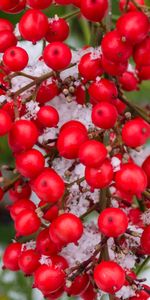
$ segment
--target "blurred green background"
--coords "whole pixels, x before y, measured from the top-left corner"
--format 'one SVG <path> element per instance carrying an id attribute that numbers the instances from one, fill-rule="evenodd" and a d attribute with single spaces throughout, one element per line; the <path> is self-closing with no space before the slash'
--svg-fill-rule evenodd
<path id="1" fill-rule="evenodd" d="M 42 296 L 32 292 L 31 288 L 32 282 L 30 278 L 26 278 L 19 272 L 15 274 L 11 272 L 6 271 L 2 272 L 0 269 L 0 300 L 35 300 L 42 299 Z M 66 42 L 76 48 L 89 44 L 90 40 L 90 24 L 84 18 L 76 18 L 69 20 L 71 28 L 71 33 L 70 37 Z M 0 203 L 0 257 L 6 244 L 8 244 L 14 236 L 14 232 L 13 225 L 6 210 L 5 211 L 4 202 Z M 150 82 L 145 80 L 140 87 L 140 91 L 136 91 L 131 93 L 127 95 L 130 100 L 142 106 L 145 105 L 150 104 Z M 0 138 L 0 165 L 5 164 L 11 163 L 13 166 L 13 160 L 11 152 L 8 147 L 7 142 L 7 138 Z M 56 13 L 59 16 L 63 16 L 69 12 L 77 9 L 73 7 L 63 7 L 53 6 L 48 9 L 44 12 L 50 17 L 53 17 Z M 0 12 L 0 17 L 8 19 L 15 25 L 19 20 L 23 13 L 16 15 L 10 15 Z M 113 0 L 113 13 L 115 16 L 119 16 L 118 1 L 117 0 Z M 146 0 L 147 3 L 150 7 L 150 0 Z M 67 299 L 65 295 L 65 299 Z M 7 199 L 4 200 L 7 201 Z"/>

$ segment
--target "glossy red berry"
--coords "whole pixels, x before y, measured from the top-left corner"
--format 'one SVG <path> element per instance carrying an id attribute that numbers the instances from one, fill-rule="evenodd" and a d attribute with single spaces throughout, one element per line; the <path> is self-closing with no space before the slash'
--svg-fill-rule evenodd
<path id="1" fill-rule="evenodd" d="M 127 8 L 128 11 L 133 11 L 137 10 L 137 7 L 131 2 L 133 1 L 129 1 Z M 123 11 L 125 10 L 126 2 L 126 0 L 120 0 L 119 3 L 120 10 Z M 145 5 L 145 1 L 143 0 L 136 0 L 137 4 L 141 5 Z"/>
<path id="2" fill-rule="evenodd" d="M 49 168 L 45 168 L 31 183 L 32 188 L 34 192 L 35 192 L 40 199 L 46 202 L 54 202 L 58 201 L 62 197 L 64 193 L 65 187 L 64 183 L 62 179 L 53 169 Z"/>
<path id="3" fill-rule="evenodd" d="M 39 10 L 33 9 L 29 9 L 31 10 L 27 10 L 22 17 L 19 23 L 19 30 L 22 36 L 25 40 L 31 41 L 34 43 L 40 40 L 45 37 L 45 35 L 48 29 L 48 19 L 44 13 L 43 13 Z"/>
<path id="4" fill-rule="evenodd" d="M 52 264 L 58 268 L 62 269 L 63 270 L 67 269 L 69 266 L 69 265 L 67 261 L 63 256 L 59 255 L 56 255 L 51 257 Z"/>
<path id="5" fill-rule="evenodd" d="M 99 288 L 103 291 L 110 294 L 114 294 L 121 289 L 124 284 L 125 280 L 125 273 L 123 269 L 115 262 L 111 261 L 103 261 L 97 266 L 96 267 L 94 271 L 94 279 L 98 288 Z"/>
<path id="6" fill-rule="evenodd" d="M 31 235 L 36 232 L 37 232 L 40 227 L 41 223 L 40 220 L 35 212 L 31 209 L 25 209 L 18 214 L 15 219 L 15 228 L 17 232 L 17 235 L 22 236 L 27 236 Z"/>
<path id="7" fill-rule="evenodd" d="M 50 231 L 49 229 L 50 237 L 54 243 L 58 243 L 59 242 L 63 244 L 61 245 L 66 245 L 70 243 L 77 243 L 77 242 L 81 237 L 83 233 L 83 225 L 81 221 L 78 217 L 71 213 L 65 213 L 61 215 L 58 218 L 54 220 L 50 226 Z"/>
<path id="8" fill-rule="evenodd" d="M 148 300 L 149 298 L 149 293 L 145 292 L 147 291 L 142 290 L 140 291 L 138 291 L 136 292 L 136 296 L 134 296 L 128 299 L 131 300 L 140 300 L 138 299 L 143 300 Z M 149 286 L 146 286 L 146 289 L 149 290 Z"/>
<path id="9" fill-rule="evenodd" d="M 12 32 L 13 30 L 13 25 L 9 20 L 2 18 L 0 18 L 0 31 L 3 31 L 8 30 Z"/>
<path id="10" fill-rule="evenodd" d="M 0 0 L 0 10 L 4 10 L 11 9 L 17 5 L 18 4 L 18 0 Z"/>
<path id="11" fill-rule="evenodd" d="M 61 18 L 55 19 L 54 17 L 49 23 L 48 30 L 45 37 L 46 39 L 49 43 L 54 42 L 58 42 L 56 41 L 62 42 L 66 40 L 68 38 L 70 29 L 69 30 L 69 26 L 65 19 Z"/>
<path id="12" fill-rule="evenodd" d="M 147 177 L 145 173 L 142 168 L 133 163 L 126 163 L 128 164 L 124 164 L 121 168 L 116 174 L 116 176 L 115 180 L 117 189 L 118 189 L 126 193 L 133 195 L 135 195 L 140 198 L 141 197 L 141 193 L 144 192 L 147 186 Z M 140 181 L 140 185 L 139 183 Z"/>
<path id="13" fill-rule="evenodd" d="M 44 81 L 40 86 L 37 92 L 36 101 L 40 103 L 40 104 L 44 104 L 49 101 L 51 101 L 54 97 L 58 95 L 59 91 L 56 83 L 53 79 L 52 82 L 48 83 L 47 81 Z"/>
<path id="14" fill-rule="evenodd" d="M 123 74 L 126 70 L 128 65 L 128 62 L 127 61 L 123 62 L 118 62 L 117 64 L 114 62 L 110 60 L 108 60 L 103 54 L 102 59 L 102 66 L 105 72 L 113 76 L 119 76 Z"/>
<path id="15" fill-rule="evenodd" d="M 6 49 L 7 50 L 10 47 L 15 46 L 17 44 L 17 40 L 13 32 L 9 30 L 2 30 L 4 31 L 0 31 L 0 53 L 4 53 Z"/>
<path id="16" fill-rule="evenodd" d="M 113 104 L 106 102 L 101 102 L 99 103 L 93 107 L 92 112 L 92 121 L 94 124 L 94 125 L 103 129 L 108 129 L 113 128 L 116 122 L 118 117 L 118 113 L 116 108 Z"/>
<path id="17" fill-rule="evenodd" d="M 60 288 L 60 289 L 53 293 L 51 293 L 48 295 L 46 295 L 47 300 L 57 300 L 58 299 L 63 295 L 64 291 L 63 287 Z"/>
<path id="18" fill-rule="evenodd" d="M 12 271 L 18 271 L 19 269 L 18 260 L 21 253 L 21 249 L 22 247 L 21 243 L 10 243 L 12 244 L 8 245 L 4 252 L 3 256 L 3 260 L 4 268 L 8 269 Z"/>
<path id="19" fill-rule="evenodd" d="M 34 211 L 36 208 L 35 204 L 31 201 L 27 199 L 19 199 L 19 200 L 15 202 L 12 206 L 9 207 L 10 214 L 13 220 L 15 220 L 19 213 L 26 209 L 30 209 Z"/>
<path id="20" fill-rule="evenodd" d="M 61 5 L 65 5 L 72 4 L 72 0 L 55 0 L 56 3 Z"/>
<path id="21" fill-rule="evenodd" d="M 31 249 L 32 250 L 27 250 L 22 252 L 19 258 L 18 262 L 20 270 L 27 275 L 32 275 L 40 265 L 39 259 L 40 261 L 40 255 L 33 250 Z"/>
<path id="22" fill-rule="evenodd" d="M 16 202 L 17 200 L 24 199 L 29 199 L 31 194 L 31 189 L 28 183 L 26 182 L 21 181 L 23 180 L 18 180 L 9 191 L 9 197 L 11 201 Z"/>
<path id="23" fill-rule="evenodd" d="M 102 79 L 97 81 L 96 81 L 91 84 L 88 90 L 89 92 L 90 97 L 94 99 L 98 102 L 106 101 L 108 102 L 112 101 L 117 98 L 118 94 L 117 88 L 115 84 L 111 81 L 107 79 Z"/>
<path id="24" fill-rule="evenodd" d="M 45 265 L 41 265 L 36 271 L 34 275 L 34 286 L 43 292 L 48 294 L 56 291 L 64 285 L 65 281 L 65 273 L 60 269 L 52 265 L 51 266 Z"/>
<path id="25" fill-rule="evenodd" d="M 150 78 L 150 65 L 145 65 L 147 66 L 140 66 L 142 67 L 137 66 L 138 77 L 141 83 L 142 80 L 149 80 Z"/>
<path id="26" fill-rule="evenodd" d="M 12 122 L 10 117 L 8 113 L 4 110 L 0 109 L 0 136 L 2 136 L 8 133 L 10 130 L 12 126 Z"/>
<path id="27" fill-rule="evenodd" d="M 18 0 L 17 5 L 13 6 L 13 8 L 5 10 L 6 13 L 13 14 L 17 14 L 21 12 L 25 9 L 26 5 L 26 0 Z"/>
<path id="28" fill-rule="evenodd" d="M 117 22 L 117 29 L 120 35 L 132 44 L 137 44 L 141 42 L 147 36 L 149 29 L 149 22 L 148 18 L 143 12 L 139 11 L 132 11 L 134 12 L 129 12 L 120 17 Z"/>
<path id="29" fill-rule="evenodd" d="M 99 168 L 92 168 L 86 167 L 85 172 L 85 178 L 87 182 L 91 187 L 95 189 L 95 188 L 98 189 L 108 187 L 111 182 L 113 178 L 113 169 L 111 163 L 107 158 Z"/>
<path id="30" fill-rule="evenodd" d="M 26 120 L 17 120 L 13 125 L 9 133 L 8 140 L 9 138 L 9 145 L 11 149 L 15 152 L 18 152 L 27 150 L 33 147 L 37 140 L 38 136 L 38 132 L 36 127 L 32 121 Z"/>
<path id="31" fill-rule="evenodd" d="M 150 187 L 150 154 L 145 160 L 142 165 L 142 167 L 144 171 L 147 176 L 148 182 L 148 187 Z"/>
<path id="32" fill-rule="evenodd" d="M 52 3 L 52 0 L 42 0 L 42 3 L 41 0 L 27 0 L 27 4 L 32 8 L 37 9 L 45 9 L 49 7 Z"/>
<path id="33" fill-rule="evenodd" d="M 71 61 L 72 56 L 70 48 L 65 44 L 61 42 L 52 42 L 52 43 L 46 46 L 43 53 L 43 58 L 46 65 L 56 71 L 64 69 L 68 67 Z"/>
<path id="34" fill-rule="evenodd" d="M 103 72 L 102 66 L 101 63 L 101 58 L 99 57 L 94 58 L 94 53 L 88 53 L 83 56 L 82 57 L 78 66 L 79 71 L 80 75 L 86 79 L 87 80 L 95 80 L 97 76 L 101 76 Z"/>
<path id="35" fill-rule="evenodd" d="M 83 85 L 80 85 L 76 88 L 75 93 L 75 99 L 78 104 L 83 105 L 86 103 L 86 93 L 85 89 Z"/>
<path id="36" fill-rule="evenodd" d="M 127 72 L 129 71 L 125 72 L 122 74 L 123 75 L 119 77 L 119 82 L 123 90 L 127 91 L 131 91 L 138 90 L 138 80 L 136 76 L 135 76 L 133 72 Z"/>
<path id="37" fill-rule="evenodd" d="M 63 124 L 64 125 L 60 128 L 60 132 L 61 132 L 65 129 L 70 128 L 74 128 L 74 127 L 81 130 L 86 134 L 87 134 L 87 130 L 83 123 L 79 122 L 81 121 L 74 120 L 70 120 L 72 121 L 69 121 Z"/>
<path id="38" fill-rule="evenodd" d="M 68 159 L 74 159 L 78 157 L 78 154 L 80 146 L 86 141 L 87 141 L 88 137 L 87 132 L 85 132 L 81 129 L 78 127 L 67 127 L 69 128 L 65 128 L 60 132 L 57 143 L 57 148 L 59 152 L 60 155 Z"/>
<path id="39" fill-rule="evenodd" d="M 44 168 L 45 160 L 43 155 L 42 154 L 42 153 L 35 149 L 32 149 L 25 152 L 17 154 L 16 159 L 16 166 L 17 170 L 21 173 L 21 175 L 25 177 L 32 178 L 36 177 Z"/>
<path id="40" fill-rule="evenodd" d="M 9 70 L 14 72 L 23 70 L 27 65 L 28 63 L 29 58 L 27 53 L 23 48 L 19 47 L 9 47 L 5 52 L 3 56 L 3 60 L 4 64 Z"/>
<path id="41" fill-rule="evenodd" d="M 105 159 L 107 155 L 107 150 L 105 146 L 100 142 L 93 140 L 89 140 L 82 144 L 79 150 L 79 158 L 81 163 L 88 167 L 92 167 L 94 168 L 98 167 L 102 164 Z"/>
<path id="42" fill-rule="evenodd" d="M 59 115 L 56 109 L 51 106 L 44 106 L 42 107 L 41 107 L 37 114 L 37 119 L 39 123 L 42 127 L 56 127 L 59 121 Z"/>
<path id="43" fill-rule="evenodd" d="M 128 226 L 128 220 L 127 216 L 121 209 L 117 208 L 107 208 L 103 210 L 99 216 L 98 221 L 98 226 L 101 233 L 108 237 L 118 237 L 123 234 L 124 234 Z"/>
<path id="44" fill-rule="evenodd" d="M 95 22 L 100 22 L 102 20 L 106 13 L 108 8 L 108 1 L 106 0 L 94 0 L 96 1 L 88 0 L 81 0 L 81 12 L 85 18 L 86 17 L 89 20 Z"/>
<path id="45" fill-rule="evenodd" d="M 103 53 L 105 57 L 109 60 L 114 62 L 125 63 L 129 58 L 132 54 L 132 46 L 124 39 L 120 36 L 117 30 L 116 30 L 109 32 L 103 37 L 102 44 L 101 43 Z"/>
<path id="46" fill-rule="evenodd" d="M 4 192 L 2 188 L 0 188 L 0 201 L 2 201 L 4 194 Z"/>
<path id="47" fill-rule="evenodd" d="M 136 118 L 127 122 L 124 126 L 122 130 L 122 138 L 124 143 L 128 146 L 132 148 L 135 148 L 145 144 L 147 140 L 150 136 L 150 125 L 141 118 Z"/>
<path id="48" fill-rule="evenodd" d="M 65 287 L 65 291 L 66 291 L 68 295 L 73 296 L 77 296 L 83 293 L 88 287 L 90 283 L 89 276 L 89 275 L 85 273 L 86 274 L 80 275 L 78 275 L 73 281 L 70 287 Z"/>
<path id="49" fill-rule="evenodd" d="M 50 208 L 46 209 L 46 211 L 44 211 L 44 215 L 43 218 L 48 221 L 51 222 L 58 217 L 59 209 L 57 205 L 54 205 Z M 44 201 L 43 206 L 45 203 Z"/>
<path id="50" fill-rule="evenodd" d="M 81 299 L 86 300 L 95 300 L 96 298 L 96 293 L 92 283 L 90 281 L 89 285 L 85 291 L 80 295 Z"/>
<path id="51" fill-rule="evenodd" d="M 143 250 L 146 255 L 150 255 L 150 225 L 148 225 L 144 230 L 141 237 L 141 244 L 142 252 Z"/>
<path id="52" fill-rule="evenodd" d="M 144 66 L 149 65 L 150 65 L 150 50 L 149 52 L 150 46 L 150 37 L 148 37 L 146 38 L 134 48 L 133 56 L 135 63 L 139 66 L 137 67 L 141 66 L 146 65 Z"/>
<path id="53" fill-rule="evenodd" d="M 38 251 L 41 255 L 50 256 L 56 255 L 58 251 L 57 245 L 54 243 L 53 242 L 50 238 L 49 233 L 49 229 L 45 229 L 41 231 L 38 235 L 36 241 L 36 247 L 37 253 Z"/>

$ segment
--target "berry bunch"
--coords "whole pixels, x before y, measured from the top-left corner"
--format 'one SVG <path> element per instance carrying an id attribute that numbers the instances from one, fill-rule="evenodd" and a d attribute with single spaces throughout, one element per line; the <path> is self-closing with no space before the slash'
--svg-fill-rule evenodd
<path id="1" fill-rule="evenodd" d="M 0 200 L 7 191 L 11 203 L 8 207 L 16 232 L 15 240 L 5 249 L 3 257 L 3 268 L 13 271 L 21 270 L 24 274 L 33 278 L 33 288 L 39 289 L 47 300 L 59 299 L 65 291 L 69 296 L 79 296 L 84 300 L 101 299 L 102 294 L 108 292 L 110 299 L 149 299 L 150 289 L 143 281 L 138 279 L 138 273 L 149 258 L 150 250 L 150 155 L 141 165 L 137 164 L 135 156 L 150 138 L 150 113 L 145 108 L 134 105 L 124 94 L 139 89 L 141 81 L 150 79 L 150 9 L 143 0 L 120 0 L 119 5 L 121 14 L 115 22 L 112 13 L 110 0 L 0 0 L 0 10 L 10 14 L 18 13 L 26 9 L 18 24 L 19 34 L 8 20 L 0 18 L 0 52 L 2 56 L 0 67 L 0 137 L 7 135 L 9 147 L 14 157 L 13 165 L 1 166 L 1 175 Z M 71 50 L 66 40 L 71 32 L 68 21 L 71 17 L 86 18 L 91 30 L 91 42 L 80 49 Z M 65 16 L 55 16 L 49 19 L 42 10 L 55 5 L 72 6 L 72 11 Z M 31 57 L 25 47 L 19 42 L 20 38 L 34 45 L 42 40 L 43 48 L 37 59 Z M 86 223 L 87 217 L 94 211 L 93 221 Z"/>

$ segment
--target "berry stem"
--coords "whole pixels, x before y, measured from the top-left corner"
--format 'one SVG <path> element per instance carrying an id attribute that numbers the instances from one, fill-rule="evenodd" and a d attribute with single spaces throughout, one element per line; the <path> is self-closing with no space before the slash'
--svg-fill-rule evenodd
<path id="1" fill-rule="evenodd" d="M 16 177 L 10 180 L 8 184 L 3 187 L 3 189 L 4 193 L 5 193 L 13 187 L 14 183 L 15 183 L 20 179 L 20 175 L 17 175 Z"/>
<path id="2" fill-rule="evenodd" d="M 73 11 L 63 16 L 60 17 L 64 19 L 66 20 L 70 19 L 79 15 L 80 14 L 80 10 L 79 9 L 74 11 Z"/>
<path id="3" fill-rule="evenodd" d="M 147 256 L 145 260 L 144 260 L 140 266 L 139 264 L 135 272 L 137 276 L 138 275 L 139 275 L 144 268 L 149 262 L 150 260 L 150 256 Z"/>
<path id="4" fill-rule="evenodd" d="M 99 203 L 94 204 L 93 206 L 90 206 L 92 207 L 88 209 L 87 212 L 86 212 L 79 217 L 81 218 L 79 219 L 84 220 L 85 216 L 86 217 L 92 212 L 98 209 Z"/>

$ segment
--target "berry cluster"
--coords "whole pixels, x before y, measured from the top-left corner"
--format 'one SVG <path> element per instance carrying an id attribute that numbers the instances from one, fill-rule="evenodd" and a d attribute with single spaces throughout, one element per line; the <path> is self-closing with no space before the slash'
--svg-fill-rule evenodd
<path id="1" fill-rule="evenodd" d="M 149 259 L 150 249 L 150 155 L 139 165 L 134 157 L 147 142 L 150 137 L 150 113 L 128 100 L 124 93 L 140 89 L 141 81 L 150 79 L 150 9 L 143 0 L 120 0 L 119 4 L 121 16 L 114 20 L 111 9 L 113 5 L 110 0 L 0 0 L 0 9 L 9 14 L 19 13 L 26 8 L 16 30 L 8 20 L 0 18 L 0 52 L 2 56 L 0 67 L 0 136 L 7 135 L 9 147 L 13 154 L 14 160 L 11 165 L 1 166 L 1 175 L 0 200 L 7 191 L 12 205 L 7 207 L 13 220 L 16 233 L 15 239 L 5 250 L 3 257 L 3 268 L 13 271 L 21 271 L 27 276 L 33 276 L 33 288 L 39 289 L 47 300 L 59 299 L 65 291 L 69 296 L 79 296 L 84 300 L 100 299 L 104 293 L 108 293 L 111 299 L 147 300 L 150 295 L 150 287 L 137 277 L 139 272 Z M 70 34 L 70 27 L 68 21 L 71 17 L 86 18 L 91 29 L 91 42 L 80 49 L 71 50 L 71 46 L 64 42 Z M 73 10 L 65 16 L 48 18 L 42 10 L 55 5 L 68 5 Z M 34 62 L 20 40 L 28 41 L 35 45 L 42 40 L 43 44 L 42 54 Z M 87 216 L 95 212 L 91 223 L 87 223 Z"/>

